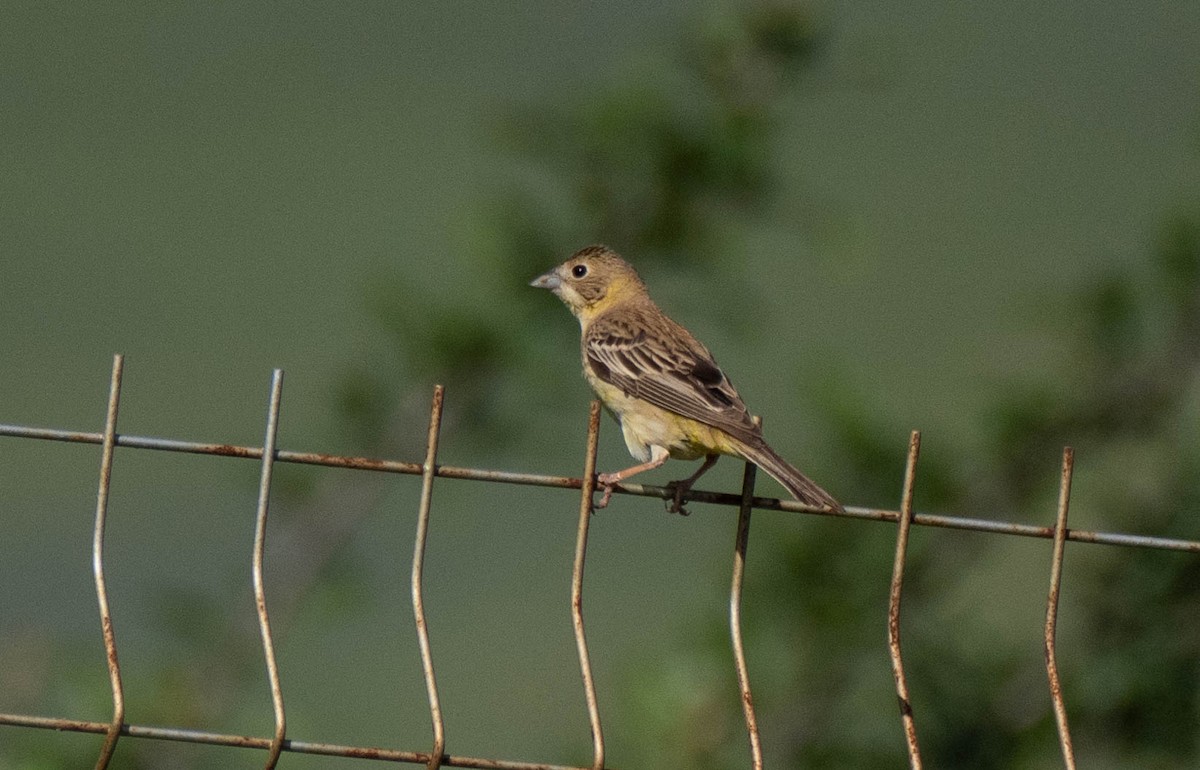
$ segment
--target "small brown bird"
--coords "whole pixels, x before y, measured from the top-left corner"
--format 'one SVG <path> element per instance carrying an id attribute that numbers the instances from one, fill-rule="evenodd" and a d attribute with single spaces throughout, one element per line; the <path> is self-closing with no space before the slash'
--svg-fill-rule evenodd
<path id="1" fill-rule="evenodd" d="M 606 491 L 597 507 L 608 505 L 614 485 L 640 472 L 661 466 L 668 458 L 705 460 L 690 478 L 671 483 L 675 493 L 671 511 L 685 513 L 681 501 L 694 482 L 724 454 L 747 459 L 771 475 L 800 502 L 815 509 L 840 512 L 843 506 L 769 447 L 739 395 L 705 346 L 655 305 L 635 269 L 603 245 L 584 247 L 562 264 L 532 281 L 531 286 L 552 290 L 580 321 L 584 376 L 611 413 L 619 420 L 628 450 L 639 464 L 614 473 L 599 474 L 597 480 Z"/>

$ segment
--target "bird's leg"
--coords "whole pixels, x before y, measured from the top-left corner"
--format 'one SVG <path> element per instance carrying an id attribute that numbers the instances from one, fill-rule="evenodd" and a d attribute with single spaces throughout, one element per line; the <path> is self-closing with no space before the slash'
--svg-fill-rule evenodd
<path id="1" fill-rule="evenodd" d="M 615 485 L 632 476 L 645 471 L 657 468 L 664 464 L 669 457 L 669 453 L 661 447 L 653 446 L 651 450 L 652 455 L 649 461 L 616 472 L 598 474 L 597 483 L 604 488 L 604 493 L 599 503 L 593 506 L 597 509 L 605 508 L 608 504 L 613 493 L 613 489 Z"/>
<path id="2" fill-rule="evenodd" d="M 674 490 L 673 500 L 668 504 L 667 509 L 669 513 L 678 513 L 682 515 L 689 515 L 683 504 L 683 498 L 690 490 L 697 479 L 713 467 L 719 458 L 719 454 L 708 454 L 698 470 L 686 479 L 669 482 L 667 487 Z"/>

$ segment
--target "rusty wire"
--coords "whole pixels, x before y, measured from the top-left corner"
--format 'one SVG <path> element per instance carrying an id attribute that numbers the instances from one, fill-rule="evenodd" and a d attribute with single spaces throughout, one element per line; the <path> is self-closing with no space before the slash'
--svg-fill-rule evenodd
<path id="1" fill-rule="evenodd" d="M 109 723 L 0 713 L 1 725 L 105 734 L 97 769 L 105 770 L 121 734 L 135 737 L 267 750 L 266 769 L 275 768 L 282 751 L 422 764 L 429 768 L 460 767 L 490 770 L 589 770 L 561 765 L 448 755 L 444 749 L 444 731 L 435 682 L 422 597 L 422 568 L 431 505 L 433 480 L 437 474 L 436 455 L 443 400 L 442 386 L 435 388 L 425 463 L 415 466 L 423 479 L 412 575 L 414 609 L 435 735 L 435 748 L 429 753 L 290 740 L 286 738 L 282 690 L 272 641 L 263 581 L 266 527 L 273 465 L 289 454 L 276 450 L 283 372 L 274 370 L 263 447 L 235 447 L 150 439 L 151 448 L 253 458 L 262 462 L 251 564 L 254 592 L 275 717 L 275 731 L 271 738 L 213 733 L 203 731 L 127 724 L 124 720 L 124 699 L 104 577 L 103 542 L 114 449 L 121 445 L 139 446 L 139 440 L 128 443 L 115 432 L 124 357 L 116 355 L 114 363 L 104 432 L 93 442 L 94 434 L 3 426 L 0 434 L 95 443 L 102 445 L 101 473 L 94 530 L 93 558 L 100 612 L 113 689 L 114 717 Z M 593 770 L 603 770 L 604 757 L 595 690 L 582 631 L 582 582 L 588 515 L 581 520 L 573 580 L 572 601 L 584 681 L 596 750 Z M 590 513 L 590 494 L 594 488 L 595 458 L 599 427 L 599 404 L 594 404 L 589 425 L 587 473 L 592 482 L 560 485 L 582 488 L 584 510 Z M 359 467 L 362 459 L 322 457 L 325 465 Z M 412 463 L 401 463 L 402 472 L 412 472 Z"/>
<path id="2" fill-rule="evenodd" d="M 920 449 L 920 432 L 912 431 L 910 438 L 898 525 L 894 563 L 889 595 L 888 618 L 888 645 L 911 770 L 921 770 L 922 766 L 912 706 L 902 660 L 900 626 L 902 589 L 910 527 L 913 520 L 912 505 L 916 467 Z"/>
<path id="3" fill-rule="evenodd" d="M 275 727 L 274 734 L 268 749 L 268 757 L 264 766 L 265 770 L 273 770 L 279 760 L 286 734 L 286 722 L 280 677 L 273 644 L 264 586 L 263 571 L 264 564 L 266 529 L 282 392 L 283 371 L 275 368 L 272 378 L 261 463 L 260 481 L 255 523 L 255 531 L 252 562 L 252 580 L 264 656 L 266 664 L 271 695 Z"/>
<path id="4" fill-rule="evenodd" d="M 187 729 L 124 724 L 119 732 L 130 737 L 229 747 L 269 750 L 272 742 L 271 738 L 218 733 Z M 355 746 L 288 739 L 284 741 L 284 751 L 301 754 L 386 761 L 413 764 L 427 764 L 430 758 L 427 753 L 376 747 Z M 0 713 L 0 724 L 22 727 L 86 733 L 106 734 L 110 723 L 6 713 Z M 446 755 L 442 763 L 443 767 L 472 768 L 476 770 L 590 770 L 582 767 L 543 763 L 536 763 L 464 756 Z"/>
<path id="5" fill-rule="evenodd" d="M 604 741 L 595 688 L 584 628 L 583 609 L 583 581 L 588 533 L 593 507 L 600 415 L 601 406 L 599 401 L 593 401 L 590 408 L 584 471 L 581 489 L 576 545 L 573 567 L 571 595 L 571 611 L 593 742 L 593 770 L 603 770 L 605 759 Z"/>
<path id="6" fill-rule="evenodd" d="M 1057 618 L 1066 535 L 1074 456 L 1072 447 L 1065 447 L 1063 454 L 1060 488 L 1052 556 L 1051 579 L 1048 595 L 1044 639 L 1044 648 L 1050 692 L 1061 749 L 1067 770 L 1075 770 L 1076 764 L 1068 726 L 1067 715 L 1063 698 L 1057 663 L 1056 640 Z"/>
<path id="7" fill-rule="evenodd" d="M 760 733 L 754 708 L 744 647 L 741 624 L 741 602 L 754 487 L 756 475 L 756 465 L 746 461 L 743 475 L 742 500 L 739 510 L 735 542 L 734 562 L 730 598 L 730 624 L 732 648 L 741 702 L 749 739 L 753 770 L 763 770 L 763 756 Z"/>
<path id="8" fill-rule="evenodd" d="M 422 474 L 422 463 L 356 456 L 347 456 L 279 449 L 275 455 L 278 462 L 414 475 Z M 915 525 L 1053 540 L 1054 527 L 967 517 L 914 513 L 911 521 Z M 435 476 L 443 478 L 580 490 L 583 480 L 575 477 L 450 466 L 438 466 Z M 117 435 L 115 445 L 120 447 L 255 459 L 261 459 L 261 447 L 186 441 L 145 436 Z M 1200 553 L 1200 541 L 1123 533 L 1069 529 L 1065 537 L 1069 541 L 1118 546 Z M 758 510 L 770 510 L 893 523 L 899 520 L 899 511 L 855 506 L 836 512 L 813 508 L 792 500 L 754 496 L 751 507 Z M 104 434 L 0 423 L 0 436 L 102 445 Z M 674 500 L 675 488 L 625 482 L 614 486 L 614 493 Z M 692 489 L 683 500 L 736 507 L 741 503 L 740 495 Z"/>
<path id="9" fill-rule="evenodd" d="M 124 720 L 124 697 L 113 624 L 108 598 L 104 570 L 103 549 L 111 476 L 116 440 L 116 426 L 119 407 L 124 358 L 121 354 L 114 356 L 102 444 L 102 454 L 93 537 L 93 570 L 113 700 L 113 716 L 105 731 L 106 736 L 95 766 L 97 770 L 106 770 L 115 749 Z"/>
<path id="10" fill-rule="evenodd" d="M 423 465 L 421 490 L 411 578 L 412 603 L 429 703 L 434 737 L 434 744 L 427 763 L 428 770 L 438 770 L 443 762 L 445 750 L 445 738 L 444 725 L 433 665 L 431 649 L 423 601 L 423 569 L 432 500 L 432 493 L 444 399 L 444 388 L 438 384 L 434 390 L 430 413 L 430 420 L 427 438 L 425 461 Z"/>
<path id="11" fill-rule="evenodd" d="M 184 441 L 152 437 L 119 435 L 116 431 L 123 361 L 119 354 L 114 359 L 104 431 L 100 433 L 0 424 L 0 436 L 95 444 L 103 448 L 93 542 L 93 566 L 114 704 L 112 720 L 100 722 L 0 713 L 0 724 L 105 735 L 97 769 L 105 770 L 120 736 L 267 750 L 269 769 L 283 752 L 371 759 L 439 767 L 481 768 L 485 770 L 602 770 L 605 766 L 604 743 L 584 629 L 582 605 L 584 567 L 594 488 L 600 407 L 593 401 L 589 419 L 584 472 L 580 478 L 437 465 L 436 458 L 443 390 L 435 389 L 424 463 L 279 450 L 276 445 L 283 372 L 274 372 L 263 447 Z M 112 621 L 104 579 L 103 542 L 113 458 L 117 447 L 259 459 L 262 465 L 252 567 L 264 649 L 271 686 L 276 728 L 271 738 L 129 724 L 124 721 L 124 700 Z M 272 467 L 275 461 L 422 476 L 422 489 L 412 573 L 413 603 L 434 730 L 434 750 L 425 752 L 300 741 L 286 738 L 282 696 L 262 587 L 265 529 Z M 579 522 L 572 579 L 571 609 L 593 742 L 593 762 L 589 768 L 445 754 L 445 740 L 422 599 L 422 569 L 434 478 L 438 477 L 580 490 Z M 1045 638 L 1048 677 L 1066 766 L 1073 770 L 1074 762 L 1058 678 L 1054 639 L 1065 541 L 1071 541 L 1200 553 L 1200 541 L 1067 529 L 1066 523 L 1073 455 L 1065 450 L 1057 521 L 1052 528 L 992 520 L 913 513 L 912 496 L 921 435 L 914 431 L 910 442 L 900 511 L 853 507 L 834 513 L 812 509 L 796 502 L 753 496 L 754 466 L 747 463 L 741 495 L 691 490 L 685 500 L 739 507 L 739 516 L 730 600 L 730 625 L 740 692 L 750 741 L 753 768 L 762 768 L 760 738 L 750 693 L 741 627 L 741 597 L 751 510 L 757 508 L 897 523 L 897 543 L 888 613 L 889 645 L 912 768 L 921 767 L 899 642 L 900 601 L 908 536 L 912 525 L 942 527 L 987 533 L 1053 539 L 1054 546 Z M 618 493 L 672 499 L 675 488 L 626 483 L 615 487 Z"/>

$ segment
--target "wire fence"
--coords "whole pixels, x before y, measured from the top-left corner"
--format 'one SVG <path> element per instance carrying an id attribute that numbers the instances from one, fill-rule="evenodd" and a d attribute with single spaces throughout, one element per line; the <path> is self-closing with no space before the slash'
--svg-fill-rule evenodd
<path id="1" fill-rule="evenodd" d="M 104 722 L 0 712 L 0 725 L 103 734 L 95 767 L 107 768 L 120 737 L 186 742 L 266 751 L 265 769 L 274 768 L 283 752 L 377 760 L 422 765 L 432 770 L 445 767 L 523 770 L 610 770 L 605 759 L 605 744 L 584 625 L 583 590 L 600 421 L 600 403 L 591 403 L 582 476 L 576 478 L 439 465 L 437 459 L 444 393 L 440 385 L 433 392 L 424 460 L 420 463 L 282 450 L 275 447 L 284 375 L 280 369 L 273 372 L 263 446 L 240 446 L 118 434 L 117 427 L 124 357 L 114 356 L 104 430 L 100 433 L 0 424 L 0 436 L 100 445 L 102 449 L 93 536 L 93 572 L 112 695 L 112 718 Z M 113 454 L 117 447 L 258 459 L 261 465 L 252 561 L 253 585 L 264 659 L 270 687 L 275 729 L 270 737 L 226 734 L 189 729 L 130 724 L 125 721 L 124 692 L 115 630 L 105 580 L 104 543 Z M 571 612 L 592 743 L 592 764 L 583 767 L 447 754 L 446 737 L 423 601 L 423 567 L 435 479 L 446 478 L 580 490 L 580 504 L 571 587 Z M 280 462 L 422 476 L 411 576 L 412 604 L 431 719 L 432 745 L 423 751 L 302 741 L 288 736 L 284 703 L 263 582 L 264 553 L 273 468 Z M 917 728 L 904 669 L 900 634 L 902 597 L 908 539 L 912 525 L 970 530 L 1002 535 L 1041 538 L 1053 540 L 1044 639 L 1047 680 L 1065 768 L 1075 770 L 1075 761 L 1058 672 L 1055 632 L 1066 541 L 1200 553 L 1200 541 L 1070 529 L 1067 524 L 1074 457 L 1069 446 L 1063 453 L 1058 509 L 1054 525 L 1045 527 L 990 520 L 913 513 L 912 505 L 921 435 L 914 430 L 910 439 L 900 507 L 897 511 L 849 506 L 839 513 L 811 509 L 797 502 L 754 496 L 755 467 L 747 462 L 740 495 L 693 490 L 686 499 L 738 508 L 729 609 L 732 654 L 746 727 L 750 768 L 763 770 L 763 755 L 742 637 L 741 601 L 751 513 L 755 508 L 896 523 L 897 535 L 886 622 L 889 651 L 909 765 L 915 770 L 922 767 Z M 616 487 L 616 493 L 673 499 L 672 488 L 626 483 Z"/>

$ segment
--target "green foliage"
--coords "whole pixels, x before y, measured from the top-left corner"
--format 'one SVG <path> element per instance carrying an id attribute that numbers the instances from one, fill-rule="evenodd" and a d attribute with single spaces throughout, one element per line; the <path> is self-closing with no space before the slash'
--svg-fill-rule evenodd
<path id="1" fill-rule="evenodd" d="M 940 456 L 922 462 L 920 498 L 923 507 L 1044 519 L 1046 470 L 1066 442 L 1119 467 L 1118 451 L 1156 467 L 1158 488 L 1151 499 L 1124 489 L 1119 475 L 1094 499 L 1094 518 L 1120 530 L 1188 533 L 1185 518 L 1200 506 L 1196 407 L 1200 377 L 1200 239 L 1195 221 L 1177 216 L 1147 264 L 1116 268 L 1091 280 L 1066 309 L 1075 330 L 1065 378 L 1008 382 L 985 427 L 986 467 Z M 768 209 L 773 188 L 770 159 L 779 90 L 818 49 L 810 18 L 791 7 L 771 4 L 716 18 L 682 43 L 683 63 L 664 84 L 644 78 L 605 90 L 590 103 L 561 114 L 539 111 L 522 122 L 528 152 L 548 160 L 579 216 L 607 238 L 689 270 L 720 252 L 722 215 L 745 216 Z M 787 649 L 767 681 L 757 680 L 761 717 L 784 736 L 785 767 L 895 768 L 902 749 L 881 651 L 882 576 L 864 580 L 876 568 L 864 555 L 886 551 L 890 532 L 821 522 L 772 549 L 784 568 L 747 603 L 751 649 Z M 1073 574 L 1065 611 L 1082 617 L 1085 630 L 1064 660 L 1066 686 L 1081 755 L 1124 757 L 1125 766 L 1183 767 L 1197 751 L 1195 725 L 1200 723 L 1200 649 L 1185 629 L 1200 603 L 1200 566 L 1158 552 L 1122 551 L 1105 553 Z M 990 542 L 977 538 L 947 550 L 914 544 L 908 581 L 909 623 L 927 627 L 908 652 L 927 761 L 934 767 L 1009 768 L 1037 765 L 1055 743 L 1040 658 L 1019 644 L 970 645 L 938 625 L 948 600 L 943 575 L 983 571 Z M 724 622 L 714 619 L 670 668 L 638 671 L 626 705 L 646 729 L 633 755 L 657 767 L 719 767 L 741 762 L 745 739 L 731 698 L 731 677 L 703 675 L 728 664 Z M 895 432 L 847 397 L 848 383 L 838 381 L 821 401 L 839 463 L 858 503 L 889 504 L 899 488 Z M 533 232 L 552 210 L 530 195 L 509 234 L 546 252 L 555 231 Z M 1047 335 L 1072 334 L 1061 327 L 1044 329 Z"/>
<path id="2" fill-rule="evenodd" d="M 1065 443 L 1080 444 L 1114 472 L 1100 495 L 1088 495 L 1089 520 L 1105 522 L 1105 528 L 1188 536 L 1200 499 L 1200 445 L 1195 417 L 1200 384 L 1200 352 L 1195 331 L 1200 320 L 1200 249 L 1194 222 L 1176 218 L 1147 264 L 1116 269 L 1095 279 L 1068 311 L 1080 323 L 1071 356 L 1071 387 L 1067 391 L 1052 382 L 1025 382 L 996 401 L 988 441 L 995 459 L 984 474 L 973 474 L 962 493 L 968 500 L 1001 489 L 1000 507 L 1030 514 L 1047 508 L 1039 482 L 1049 459 Z M 1193 559 L 1158 552 L 1130 549 L 1104 552 L 1070 576 L 1066 613 L 1082 619 L 1083 630 L 1064 659 L 1065 687 L 1080 755 L 1121 756 L 1131 766 L 1186 767 L 1197 752 L 1195 725 L 1200 722 L 1200 646 L 1192 634 L 1181 633 L 1200 605 L 1200 565 Z M 1036 687 L 1040 669 L 1035 658 L 997 646 L 984 653 L 1002 656 L 986 660 L 961 654 L 935 635 L 909 647 L 918 700 L 928 703 L 918 722 L 933 728 L 923 748 L 932 766 L 1018 768 L 1029 741 L 1049 730 L 1048 701 L 1036 704 L 1037 725 L 1012 720 L 1003 702 L 1006 683 L 1023 680 Z M 1151 469 L 1157 486 L 1144 496 L 1130 489 L 1132 461 Z M 864 430 L 841 432 L 848 445 L 861 449 Z M 919 555 L 912 564 L 920 574 L 936 567 Z M 936 598 L 927 585 L 916 592 L 918 602 Z M 946 558 L 939 556 L 936 569 L 947 570 Z"/>
<path id="3" fill-rule="evenodd" d="M 372 307 L 400 360 L 400 378 L 446 381 L 471 418 L 463 425 L 477 442 L 496 434 L 511 373 L 538 359 L 525 341 L 536 322 L 520 311 L 499 325 L 487 308 L 498 301 L 519 309 L 524 282 L 581 244 L 601 240 L 679 273 L 714 270 L 732 223 L 770 215 L 777 183 L 772 164 L 781 97 L 820 50 L 821 36 L 806 10 L 790 3 L 749 3 L 689 27 L 662 60 L 644 62 L 626 78 L 563 106 L 530 105 L 510 112 L 498 136 L 537 170 L 490 204 L 474 235 L 489 299 L 437 297 L 411 281 L 385 281 Z M 1006 382 L 983 427 L 982 460 L 944 452 L 922 460 L 919 495 L 921 508 L 1041 521 L 1051 507 L 1045 473 L 1068 442 L 1110 470 L 1099 494 L 1087 496 L 1093 519 L 1115 529 L 1185 535 L 1200 497 L 1200 226 L 1181 215 L 1170 222 L 1150 260 L 1095 275 L 1067 304 L 1062 322 L 1041 332 L 1071 341 L 1063 371 Z M 902 742 L 882 640 L 887 577 L 876 557 L 890 550 L 891 530 L 876 526 L 819 521 L 768 547 L 776 570 L 746 598 L 751 659 L 772 661 L 754 677 L 759 713 L 783 767 L 890 769 L 902 761 Z M 1200 724 L 1200 643 L 1187 632 L 1200 608 L 1200 566 L 1162 553 L 1113 549 L 1073 570 L 1063 612 L 1082 621 L 1062 673 L 1081 756 L 1120 757 L 1119 766 L 1182 767 L 1197 753 L 1195 724 Z M 949 590 L 945 575 L 1004 586 L 1005 551 L 989 538 L 914 538 L 906 588 L 906 623 L 916 631 L 907 649 L 926 761 L 932 767 L 1038 768 L 1056 749 L 1040 654 L 1022 640 L 985 638 L 956 624 L 982 610 L 985 596 Z M 621 750 L 641 767 L 720 768 L 743 764 L 746 740 L 734 698 L 729 663 L 725 620 L 712 618 L 691 633 L 673 663 L 632 664 L 621 708 L 641 730 Z M 818 396 L 844 489 L 854 489 L 854 503 L 893 507 L 899 491 L 904 434 L 890 425 L 903 415 L 871 414 L 844 377 L 831 379 Z M 373 436 L 405 387 L 361 372 L 346 380 L 342 402 Z M 1133 490 L 1121 470 L 1130 458 L 1153 471 L 1153 482 Z"/>
<path id="4" fill-rule="evenodd" d="M 486 445 L 500 435 L 510 442 L 521 434 L 506 418 L 504 393 L 521 386 L 513 375 L 536 367 L 545 340 L 534 349 L 527 281 L 584 244 L 600 241 L 638 254 L 639 264 L 669 263 L 679 270 L 711 270 L 730 222 L 760 213 L 770 205 L 776 181 L 771 155 L 780 121 L 774 107 L 785 87 L 813 55 L 818 37 L 809 13 L 792 4 L 758 3 L 712 16 L 664 49 L 675 56 L 645 63 L 627 78 L 555 108 L 538 105 L 510 110 L 497 127 L 497 138 L 519 155 L 524 165 L 539 170 L 482 207 L 469 248 L 480 273 L 460 282 L 458 294 L 434 291 L 411 276 L 380 277 L 372 293 L 371 310 L 388 346 L 370 365 L 351 372 L 338 390 L 344 415 L 360 428 L 363 442 L 378 441 L 381 426 L 408 414 L 396 399 L 416 382 L 445 383 L 462 418 L 454 427 L 475 445 Z M 400 356 L 393 375 L 379 375 L 379 363 L 395 352 Z M 506 307 L 503 315 L 492 312 L 497 303 Z"/>

